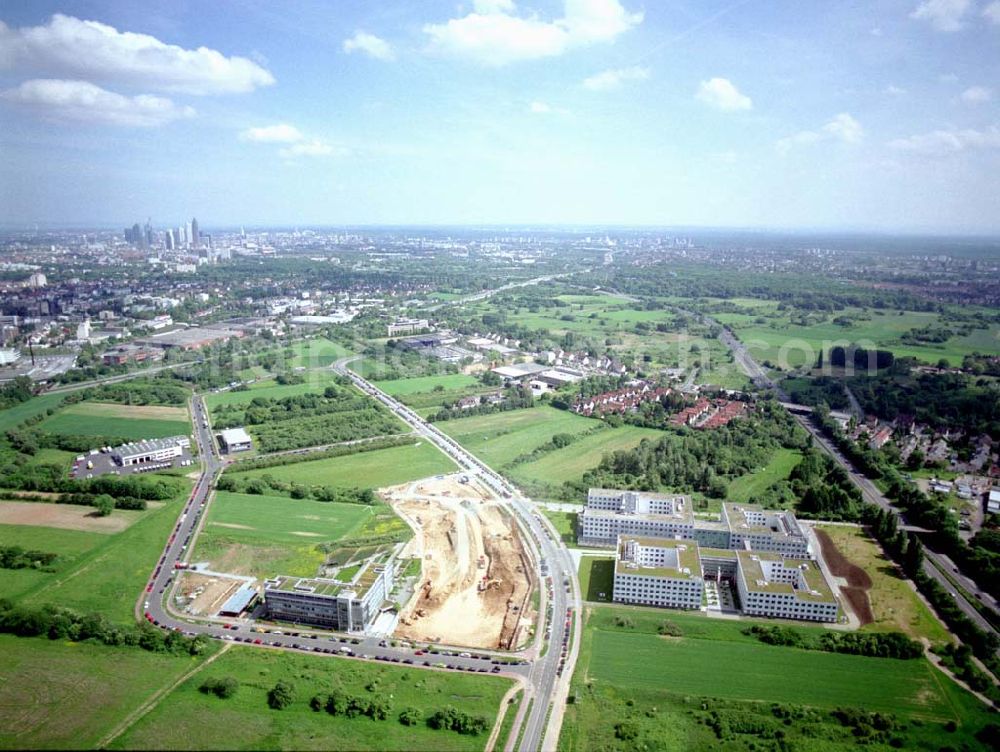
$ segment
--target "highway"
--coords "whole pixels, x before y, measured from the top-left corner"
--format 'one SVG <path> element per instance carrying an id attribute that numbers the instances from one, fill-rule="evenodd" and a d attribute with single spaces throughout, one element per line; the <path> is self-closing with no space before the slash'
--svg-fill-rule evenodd
<path id="1" fill-rule="evenodd" d="M 965 590 L 988 607 L 995 607 L 996 603 L 992 596 L 980 589 L 974 581 L 961 575 L 951 560 L 925 546 L 924 572 L 952 594 L 957 606 L 981 629 L 987 632 L 998 634 L 997 630 L 976 608 L 945 576 L 943 572 L 950 572 L 952 577 L 959 581 Z M 812 437 L 815 444 L 841 465 L 861 492 L 865 501 L 897 515 L 902 526 L 906 527 L 905 515 L 890 502 L 874 483 L 845 456 L 807 416 L 792 414 Z M 732 352 L 737 363 L 759 388 L 771 389 L 784 402 L 790 401 L 788 396 L 767 374 L 752 357 L 743 343 L 733 335 L 731 331 L 723 327 L 720 339 Z"/>
<path id="2" fill-rule="evenodd" d="M 541 618 L 551 606 L 551 618 L 544 632 L 528 676 L 530 694 L 534 699 L 530 712 L 523 722 L 524 728 L 519 749 L 526 752 L 555 749 L 561 727 L 563 711 L 573 668 L 578 654 L 582 622 L 580 588 L 575 568 L 568 550 L 547 520 L 513 485 L 449 437 L 409 408 L 349 369 L 348 364 L 360 356 L 339 359 L 333 366 L 335 371 L 351 379 L 355 386 L 381 402 L 422 437 L 433 443 L 467 473 L 475 477 L 509 502 L 516 520 L 526 535 L 522 536 L 534 556 L 542 576 Z M 519 730 L 515 727 L 509 738 L 516 739 Z M 547 590 L 545 586 L 549 581 L 552 587 Z"/>

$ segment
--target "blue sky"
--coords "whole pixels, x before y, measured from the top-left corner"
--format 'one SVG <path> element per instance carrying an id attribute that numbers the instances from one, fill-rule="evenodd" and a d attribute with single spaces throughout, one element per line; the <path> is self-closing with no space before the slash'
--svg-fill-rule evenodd
<path id="1" fill-rule="evenodd" d="M 641 224 L 964 232 L 1000 232 L 1000 0 L 781 1 L 549 0 L 270 2 L 20 2 L 7 0 L 0 10 L 0 223 L 103 222 L 117 226 L 150 216 L 163 227 L 195 214 L 204 225 L 514 223 Z"/>

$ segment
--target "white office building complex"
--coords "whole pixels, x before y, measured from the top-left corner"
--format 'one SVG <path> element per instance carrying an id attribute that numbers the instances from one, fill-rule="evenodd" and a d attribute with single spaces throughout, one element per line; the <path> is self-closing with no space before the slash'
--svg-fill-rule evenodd
<path id="1" fill-rule="evenodd" d="M 808 538 L 801 530 L 793 514 L 786 510 L 764 510 L 755 505 L 724 503 L 718 520 L 694 519 L 691 500 L 688 496 L 602 489 L 589 490 L 585 509 L 578 517 L 579 540 L 582 545 L 597 546 L 614 546 L 620 535 L 688 539 L 696 540 L 699 546 L 720 549 L 746 549 L 775 552 L 788 556 L 807 557 L 811 555 Z"/>
<path id="2" fill-rule="evenodd" d="M 614 546 L 620 535 L 648 537 L 693 539 L 694 535 L 694 524 L 690 500 L 687 496 L 655 494 L 630 491 L 614 491 L 602 489 L 590 489 L 586 509 L 579 515 L 580 541 L 583 545 Z"/>
<path id="3" fill-rule="evenodd" d="M 613 583 L 613 598 L 616 602 L 686 609 L 697 609 L 701 607 L 704 585 L 699 561 L 697 544 L 692 541 L 682 541 L 625 536 L 621 536 L 618 542 L 618 550 Z"/>
<path id="4" fill-rule="evenodd" d="M 736 583 L 743 614 L 758 616 L 828 622 L 836 621 L 838 613 L 838 602 L 828 582 L 816 562 L 807 559 L 787 558 L 775 553 L 739 551 Z"/>

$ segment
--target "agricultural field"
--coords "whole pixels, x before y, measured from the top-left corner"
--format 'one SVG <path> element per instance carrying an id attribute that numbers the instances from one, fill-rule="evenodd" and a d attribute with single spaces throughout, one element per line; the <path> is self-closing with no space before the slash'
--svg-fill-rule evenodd
<path id="1" fill-rule="evenodd" d="M 577 700 L 569 706 L 559 749 L 577 751 L 615 747 L 615 726 L 627 721 L 636 749 L 650 745 L 669 750 L 699 750 L 725 748 L 752 749 L 779 727 L 786 742 L 801 750 L 846 750 L 855 748 L 856 738 L 829 715 L 836 708 L 855 708 L 895 715 L 898 726 L 894 732 L 903 748 L 932 750 L 969 739 L 992 718 L 987 709 L 921 658 L 913 660 L 882 659 L 766 645 L 741 632 L 747 621 L 735 622 L 668 610 L 601 606 L 590 608 L 571 691 Z M 728 721 L 717 736 L 709 722 L 713 717 Z M 666 622 L 677 636 L 663 637 L 657 633 Z M 824 628 L 804 625 L 794 629 L 815 634 Z M 747 727 L 738 724 L 742 718 L 757 719 Z M 955 731 L 944 728 L 951 721 Z"/>
<path id="2" fill-rule="evenodd" d="M 914 590 L 912 583 L 899 573 L 895 564 L 885 556 L 880 546 L 859 527 L 828 525 L 817 527 L 828 535 L 840 553 L 852 563 L 865 571 L 871 580 L 868 596 L 874 621 L 862 629 L 873 631 L 901 631 L 914 638 L 925 638 L 933 643 L 951 642 L 952 638 L 937 618 Z"/>
<path id="3" fill-rule="evenodd" d="M 91 436 L 113 436 L 137 440 L 190 434 L 191 427 L 187 409 L 182 407 L 134 406 L 111 403 L 83 402 L 61 407 L 55 414 L 40 424 L 41 429 L 52 433 Z"/>
<path id="4" fill-rule="evenodd" d="M 272 496 L 244 494 L 219 491 L 211 503 L 203 529 L 197 539 L 192 561 L 210 560 L 213 570 L 264 577 L 280 573 L 293 575 L 314 576 L 327 557 L 317 544 L 329 544 L 349 536 L 364 526 L 367 520 L 377 514 L 378 507 Z"/>
<path id="5" fill-rule="evenodd" d="M 358 453 L 336 457 L 262 469 L 250 470 L 234 475 L 238 479 L 256 477 L 268 474 L 278 480 L 342 488 L 376 488 L 395 485 L 433 475 L 453 472 L 457 467 L 443 454 L 428 442 L 419 442 L 412 444 Z"/>
<path id="6" fill-rule="evenodd" d="M 447 752 L 482 749 L 490 730 L 476 737 L 431 729 L 423 722 L 406 727 L 397 720 L 402 709 L 419 709 L 424 719 L 445 706 L 454 706 L 467 713 L 486 718 L 491 729 L 502 697 L 510 686 L 510 681 L 495 677 L 417 670 L 334 657 L 324 658 L 281 651 L 265 651 L 234 647 L 175 689 L 110 745 L 110 749 L 243 749 L 247 748 L 341 750 L 428 750 Z M 366 717 L 349 718 L 311 710 L 308 702 L 315 694 L 327 694 L 337 688 L 350 695 L 372 697 L 373 692 L 392 703 L 388 718 L 378 722 Z M 208 678 L 234 677 L 241 685 L 233 698 L 222 700 L 197 689 Z M 269 710 L 266 693 L 279 679 L 294 685 L 294 702 L 282 711 Z"/>
<path id="7" fill-rule="evenodd" d="M 553 435 L 560 433 L 576 433 L 594 427 L 591 420 L 572 413 L 545 406 L 439 422 L 437 426 L 460 444 L 494 468 L 502 467 L 520 455 L 529 452 L 550 440 Z"/>
<path id="8" fill-rule="evenodd" d="M 250 384 L 247 390 L 217 392 L 205 395 L 204 399 L 209 411 L 223 406 L 247 404 L 256 398 L 278 399 L 310 393 L 321 393 L 325 387 L 336 381 L 336 375 L 331 372 L 319 372 L 313 371 L 305 373 L 305 381 L 300 384 L 279 385 L 274 379 L 266 379 Z"/>
<path id="9" fill-rule="evenodd" d="M 662 431 L 634 426 L 622 426 L 615 428 L 606 428 L 585 436 L 565 447 L 546 453 L 536 460 L 515 466 L 509 475 L 516 481 L 525 481 L 544 484 L 560 484 L 566 481 L 579 481 L 585 472 L 597 466 L 605 454 L 616 451 L 632 449 L 645 439 L 654 440 L 664 435 Z M 595 421 L 591 421 L 590 428 L 601 425 Z"/>
<path id="10" fill-rule="evenodd" d="M 286 364 L 293 368 L 323 368 L 331 366 L 335 361 L 351 354 L 343 345 L 322 337 L 294 343 L 287 348 L 291 350 L 293 354 Z"/>
<path id="11" fill-rule="evenodd" d="M 727 501 L 742 503 L 753 503 L 755 498 L 776 482 L 787 479 L 794 468 L 802 458 L 801 451 L 782 448 L 777 448 L 770 462 L 764 467 L 735 479 L 730 482 L 726 497 Z"/>
<path id="12" fill-rule="evenodd" d="M 148 652 L 137 648 L 112 648 L 101 645 L 48 640 L 43 638 L 22 638 L 2 633 L 0 642 L 0 749 L 74 749 L 97 748 L 118 725 L 156 695 L 203 662 L 204 658 L 178 657 Z"/>
<path id="13" fill-rule="evenodd" d="M 443 391 L 461 390 L 481 384 L 474 376 L 463 374 L 444 374 L 446 375 L 427 376 L 378 382 L 374 382 L 376 386 L 391 396 L 400 398 L 423 392 L 431 392 L 438 387 Z"/>

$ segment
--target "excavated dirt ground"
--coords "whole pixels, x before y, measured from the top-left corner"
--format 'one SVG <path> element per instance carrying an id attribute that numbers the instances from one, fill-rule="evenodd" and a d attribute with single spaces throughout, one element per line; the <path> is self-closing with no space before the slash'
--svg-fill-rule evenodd
<path id="1" fill-rule="evenodd" d="M 461 483 L 458 476 L 444 476 L 383 490 L 382 494 L 416 531 L 411 552 L 423 559 L 423 572 L 421 585 L 403 612 L 396 635 L 405 639 L 484 648 L 515 648 L 528 639 L 528 628 L 535 615 L 524 612 L 530 609 L 531 572 L 518 531 L 508 512 L 484 489 L 473 483 Z"/>

